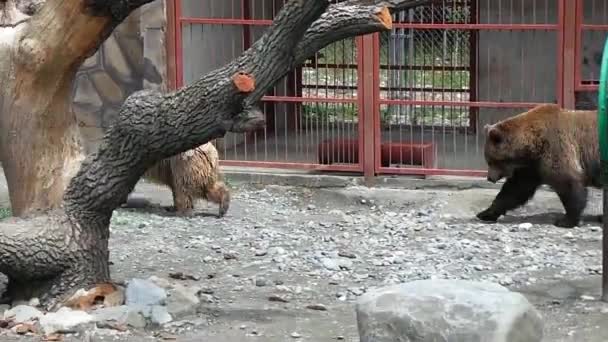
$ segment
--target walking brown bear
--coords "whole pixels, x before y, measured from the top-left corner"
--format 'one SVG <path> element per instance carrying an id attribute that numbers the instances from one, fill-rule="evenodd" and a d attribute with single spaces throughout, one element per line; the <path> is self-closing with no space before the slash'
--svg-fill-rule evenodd
<path id="1" fill-rule="evenodd" d="M 578 225 L 587 202 L 588 186 L 600 188 L 600 158 L 599 153 L 596 111 L 565 110 L 554 104 L 545 104 L 492 125 L 484 126 L 486 137 L 484 154 L 488 167 L 488 180 L 495 183 L 504 177 L 506 181 L 490 206 L 476 215 L 483 221 L 496 222 L 499 217 L 507 212 L 523 205 L 532 198 L 539 186 L 544 184 L 549 186 L 557 193 L 565 210 L 565 215 L 554 222 L 556 226 L 570 228 Z"/>

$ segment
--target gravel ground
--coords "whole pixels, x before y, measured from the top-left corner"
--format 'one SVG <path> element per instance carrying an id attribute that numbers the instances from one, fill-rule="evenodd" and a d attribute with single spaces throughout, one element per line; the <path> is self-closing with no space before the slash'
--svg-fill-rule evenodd
<path id="1" fill-rule="evenodd" d="M 533 202 L 495 224 L 485 224 L 474 220 L 474 214 L 489 204 L 497 190 L 477 189 L 460 191 L 375 189 L 356 187 L 337 189 L 312 189 L 276 186 L 258 187 L 236 184 L 233 191 L 232 205 L 226 217 L 216 219 L 217 207 L 201 202 L 196 216 L 189 218 L 175 217 L 159 208 L 118 210 L 112 220 L 111 256 L 113 277 L 117 280 L 155 276 L 167 278 L 169 273 L 182 272 L 200 280 L 183 280 L 185 284 L 200 286 L 215 297 L 200 317 L 178 322 L 168 329 L 179 336 L 179 341 L 344 341 L 358 341 L 353 302 L 369 288 L 418 279 L 444 278 L 494 281 L 513 289 L 520 289 L 539 308 L 546 321 L 546 341 L 603 341 L 608 334 L 608 328 L 603 323 L 608 317 L 608 306 L 597 301 L 601 268 L 601 227 L 590 218 L 580 228 L 562 229 L 550 224 L 563 209 L 554 193 L 539 192 Z M 168 190 L 153 185 L 141 184 L 136 193 L 164 206 L 172 203 Z M 593 191 L 587 211 L 590 215 L 599 213 L 601 195 Z M 131 341 L 146 340 L 153 333 L 130 334 L 119 339 Z M 112 340 L 120 336 L 96 336 L 92 341 Z"/>

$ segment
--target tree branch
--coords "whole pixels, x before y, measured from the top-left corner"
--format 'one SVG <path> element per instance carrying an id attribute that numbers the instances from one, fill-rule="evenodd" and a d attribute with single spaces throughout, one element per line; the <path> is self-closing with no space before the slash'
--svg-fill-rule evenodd
<path id="1" fill-rule="evenodd" d="M 326 46 L 334 42 L 350 37 L 386 30 L 392 29 L 392 19 L 387 7 L 352 5 L 339 3 L 331 5 L 327 11 L 312 25 L 296 48 L 295 53 L 297 64 L 301 64 L 307 59 Z"/>

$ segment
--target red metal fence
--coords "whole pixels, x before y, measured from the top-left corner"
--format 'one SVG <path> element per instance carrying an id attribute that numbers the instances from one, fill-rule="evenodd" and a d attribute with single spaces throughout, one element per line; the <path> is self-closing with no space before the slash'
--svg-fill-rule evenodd
<path id="1" fill-rule="evenodd" d="M 266 129 L 246 134 L 230 134 L 216 142 L 224 165 L 231 165 L 363 172 L 367 176 L 384 173 L 430 175 L 485 175 L 483 155 L 483 126 L 525 110 L 537 104 L 550 102 L 573 108 L 592 97 L 596 90 L 602 44 L 608 31 L 608 1 L 602 0 L 437 0 L 435 4 L 393 14 L 394 25 L 391 31 L 344 40 L 327 47 L 290 74 L 264 97 L 263 105 L 267 120 Z M 175 52 L 175 86 L 181 86 L 230 61 L 251 45 L 271 22 L 285 0 L 176 0 L 169 12 L 172 29 L 169 41 Z"/>

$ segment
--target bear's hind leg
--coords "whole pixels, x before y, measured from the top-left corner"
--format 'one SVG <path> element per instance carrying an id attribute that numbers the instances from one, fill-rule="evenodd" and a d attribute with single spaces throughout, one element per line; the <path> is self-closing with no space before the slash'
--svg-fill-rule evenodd
<path id="1" fill-rule="evenodd" d="M 496 222 L 500 216 L 505 214 L 507 211 L 512 210 L 523 205 L 532 198 L 538 188 L 541 184 L 540 178 L 535 170 L 529 169 L 523 169 L 514 171 L 513 177 L 507 179 L 496 197 L 490 206 L 476 215 L 480 220 L 488 222 Z"/>
<path id="2" fill-rule="evenodd" d="M 564 216 L 557 219 L 554 223 L 555 226 L 566 228 L 571 228 L 578 225 L 582 214 L 586 206 L 588 192 L 583 183 L 575 180 L 568 180 L 562 182 L 554 188 L 558 195 L 563 205 L 566 212 Z"/>
<path id="3" fill-rule="evenodd" d="M 219 211 L 218 216 L 223 217 L 227 212 L 229 208 L 230 204 L 230 193 L 228 189 L 224 183 L 220 181 L 213 184 L 207 191 L 206 198 L 210 201 L 219 204 Z"/>

